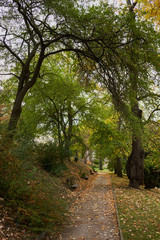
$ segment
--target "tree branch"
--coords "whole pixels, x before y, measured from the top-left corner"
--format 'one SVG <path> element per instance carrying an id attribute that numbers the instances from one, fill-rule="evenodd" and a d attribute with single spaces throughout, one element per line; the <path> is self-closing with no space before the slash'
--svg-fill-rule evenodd
<path id="1" fill-rule="evenodd" d="M 24 65 L 24 64 L 22 60 L 10 47 L 3 41 L 4 46 L 16 59 L 20 62 L 23 67 Z"/>
<path id="2" fill-rule="evenodd" d="M 29 23 L 31 27 L 32 27 L 39 37 L 42 45 L 43 45 L 43 40 L 42 35 L 40 31 L 34 22 L 33 17 L 32 20 L 29 18 L 24 10 L 18 0 L 12 0 L 17 4 L 19 13 L 23 16 L 25 23 L 27 23 L 27 24 L 29 28 L 29 25 L 28 24 Z M 27 22 L 28 20 L 28 23 Z"/>
<path id="3" fill-rule="evenodd" d="M 1 74 L 0 72 L 1 77 L 2 76 L 7 76 L 12 75 L 19 79 L 19 76 L 15 75 L 17 74 L 11 73 L 2 74 L 4 73 Z"/>
<path id="4" fill-rule="evenodd" d="M 144 123 L 147 124 L 153 115 L 156 111 L 160 111 L 160 108 L 158 107 L 152 111 L 149 116 L 146 122 Z"/>

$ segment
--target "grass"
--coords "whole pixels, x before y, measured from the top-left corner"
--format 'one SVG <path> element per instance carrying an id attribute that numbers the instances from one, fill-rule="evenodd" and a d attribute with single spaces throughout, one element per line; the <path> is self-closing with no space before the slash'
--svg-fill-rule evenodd
<path id="1" fill-rule="evenodd" d="M 139 189 L 128 188 L 128 180 L 126 176 L 119 178 L 115 175 L 111 173 L 112 181 L 115 193 L 119 216 L 122 233 L 124 240 L 144 240 L 148 239 L 155 240 L 160 240 L 160 190 L 152 189 L 154 190 L 146 190 L 143 188 Z"/>
<path id="2" fill-rule="evenodd" d="M 20 225 L 26 226 L 35 231 L 43 231 L 45 230 L 55 232 L 57 231 L 58 226 L 64 222 L 67 211 L 67 207 L 68 203 L 66 198 L 62 197 L 65 195 L 66 196 L 68 192 L 61 181 L 61 179 L 54 176 L 45 171 L 38 166 L 31 162 L 21 162 L 19 176 L 10 181 L 10 186 L 6 195 L 2 195 L 1 197 L 4 197 L 8 206 L 11 207 L 15 216 L 15 221 Z"/>
<path id="3" fill-rule="evenodd" d="M 94 169 L 98 172 L 106 173 L 110 173 L 110 172 L 107 168 L 103 168 L 103 170 L 99 170 L 99 167 L 95 167 Z"/>
<path id="4" fill-rule="evenodd" d="M 61 228 L 68 217 L 68 209 L 71 203 L 80 190 L 86 187 L 86 180 L 80 178 L 80 173 L 84 173 L 89 176 L 90 168 L 79 162 L 78 163 L 65 161 L 66 168 L 60 171 L 59 174 L 54 175 L 50 172 L 44 170 L 40 164 L 34 158 L 35 155 L 31 153 L 25 154 L 22 150 L 18 158 L 11 152 L 9 147 L 0 145 L 0 197 L 4 198 L 6 207 L 8 208 L 10 216 L 13 218 L 15 223 L 20 227 L 25 228 L 32 232 L 41 232 L 43 231 L 52 232 L 52 235 L 56 234 Z M 79 186 L 76 192 L 71 191 L 67 183 L 67 178 L 74 178 Z"/>

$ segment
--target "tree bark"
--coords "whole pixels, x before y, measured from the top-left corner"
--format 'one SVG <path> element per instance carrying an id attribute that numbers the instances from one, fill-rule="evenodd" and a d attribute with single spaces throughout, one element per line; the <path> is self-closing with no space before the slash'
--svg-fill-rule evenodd
<path id="1" fill-rule="evenodd" d="M 84 164 L 88 165 L 87 164 L 87 160 L 89 157 L 89 149 L 86 148 L 86 150 L 84 154 L 84 158 L 83 156 L 84 160 Z"/>
<path id="2" fill-rule="evenodd" d="M 71 143 L 72 133 L 73 121 L 72 110 L 71 101 L 68 101 L 68 121 L 69 125 L 68 126 L 67 143 L 68 157 L 68 161 L 70 161 L 70 156 L 71 158 L 70 153 L 70 149 Z"/>
<path id="3" fill-rule="evenodd" d="M 99 170 L 103 170 L 102 163 L 102 158 L 100 156 L 99 161 Z"/>
<path id="4" fill-rule="evenodd" d="M 135 188 L 139 188 L 140 185 L 143 184 L 144 176 L 144 152 L 141 138 L 142 130 L 142 111 L 140 110 L 137 98 L 138 86 L 137 82 L 138 76 L 137 70 L 132 68 L 131 67 L 130 72 L 131 86 L 133 94 L 132 93 L 131 100 L 131 108 L 133 116 L 132 127 L 132 150 L 131 154 L 128 159 L 126 167 L 127 173 L 129 180 L 129 186 Z M 129 8 L 129 11 L 133 19 L 135 20 L 135 16 L 134 9 L 137 3 L 137 1 L 131 4 L 131 0 L 127 0 L 127 4 Z M 137 62 L 136 61 L 133 54 L 133 62 Z M 131 46 L 131 51 L 130 53 L 132 57 L 132 44 Z"/>
<path id="5" fill-rule="evenodd" d="M 28 90 L 28 88 L 24 87 L 20 92 L 18 89 L 15 101 L 13 107 L 11 114 L 11 115 L 8 126 L 8 136 L 12 141 L 12 137 L 13 138 L 16 131 L 17 126 L 22 110 L 22 102 L 26 93 Z M 19 84 L 20 86 L 20 83 Z"/>
<path id="6" fill-rule="evenodd" d="M 129 184 L 129 186 L 135 188 L 139 188 L 140 185 L 143 184 L 144 176 L 144 151 L 141 138 L 141 130 L 142 132 L 141 125 L 142 111 L 139 109 L 138 104 L 139 103 L 135 103 L 134 107 L 132 110 L 132 111 L 139 121 L 138 123 L 137 121 L 137 127 L 139 123 L 140 124 L 138 128 L 134 131 L 133 129 L 132 144 L 132 151 L 130 156 L 129 156 L 126 168 L 127 172 L 127 175 L 130 181 Z"/>
<path id="7" fill-rule="evenodd" d="M 19 80 L 17 92 L 15 101 L 13 107 L 11 115 L 8 126 L 8 135 L 11 140 L 12 140 L 16 131 L 17 125 L 21 114 L 22 108 L 22 103 L 25 96 L 28 91 L 35 83 L 38 77 L 42 63 L 44 59 L 44 56 L 45 48 L 42 46 L 38 61 L 35 68 L 33 76 L 29 81 L 29 64 L 27 60 L 26 63 L 27 64 L 24 64 Z M 29 55 L 28 60 L 30 57 Z"/>
<path id="8" fill-rule="evenodd" d="M 129 184 L 129 186 L 135 188 L 139 188 L 140 185 L 143 184 L 144 174 L 144 151 L 141 144 L 141 139 L 138 137 L 136 137 L 132 139 L 132 150 L 131 154 L 128 159 L 127 166 L 127 175 L 130 181 Z"/>
<path id="9" fill-rule="evenodd" d="M 14 136 L 18 121 L 20 117 L 21 111 L 22 111 L 21 104 L 19 105 L 21 106 L 16 106 L 20 104 L 18 104 L 15 102 L 11 115 L 8 126 L 8 134 L 9 138 L 13 138 L 13 136 Z"/>

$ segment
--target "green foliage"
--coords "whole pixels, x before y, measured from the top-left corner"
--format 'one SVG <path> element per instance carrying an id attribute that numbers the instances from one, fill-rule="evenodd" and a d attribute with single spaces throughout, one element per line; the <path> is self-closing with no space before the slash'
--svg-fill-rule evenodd
<path id="1" fill-rule="evenodd" d="M 66 170 L 67 168 L 63 160 L 67 158 L 68 156 L 68 150 L 66 150 L 64 146 L 57 146 L 57 144 L 52 142 L 47 142 L 49 143 L 42 143 L 37 144 L 36 149 L 35 147 L 36 158 L 37 160 L 44 169 L 45 170 L 52 173 L 53 174 L 58 176 L 62 174 L 62 171 Z"/>
<path id="2" fill-rule="evenodd" d="M 84 172 L 82 168 L 81 168 L 79 172 L 80 178 L 84 179 L 87 175 L 87 172 Z"/>
<path id="3" fill-rule="evenodd" d="M 3 82 L 0 98 L 0 131 L 7 125 L 3 118 L 8 118 L 12 102 L 17 94 L 17 99 L 22 99 L 24 106 L 18 128 L 15 145 L 9 146 L 1 141 L 0 150 L 0 193 L 17 212 L 17 222 L 29 225 L 36 229 L 52 228 L 62 222 L 65 211 L 65 202 L 57 198 L 53 199 L 52 194 L 53 189 L 51 185 L 57 189 L 51 178 L 46 179 L 48 186 L 43 188 L 43 175 L 40 169 L 31 162 L 34 158 L 38 161 L 42 168 L 56 176 L 61 176 L 66 167 L 63 161 L 71 155 L 70 146 L 75 140 L 74 152 L 79 147 L 84 153 L 89 144 L 89 137 L 91 134 L 90 146 L 95 150 L 97 157 L 110 158 L 109 169 L 114 169 L 116 157 L 122 157 L 123 169 L 130 149 L 130 132 L 126 130 L 127 124 L 118 129 L 118 120 L 114 111 L 110 109 L 110 100 L 101 88 L 97 97 L 98 88 L 93 84 L 96 89 L 83 87 L 84 80 L 91 83 L 95 79 L 107 88 L 112 96 L 112 102 L 135 133 L 139 133 L 141 123 L 133 113 L 132 108 L 137 99 L 141 100 L 146 104 L 154 106 L 152 87 L 153 81 L 159 67 L 159 57 L 157 53 L 159 46 L 159 36 L 148 22 L 135 19 L 125 12 L 118 13 L 115 9 L 102 2 L 97 7 L 92 4 L 84 5 L 77 1 L 68 0 L 58 1 L 28 1 L 13 1 L 7 2 L 2 0 L 1 32 L 0 41 L 1 56 L 5 61 L 7 69 L 0 68 L 4 72 L 10 70 L 13 77 Z M 152 179 L 153 172 L 159 168 L 159 149 L 149 145 L 154 153 L 145 160 L 145 180 L 157 186 L 157 177 Z M 55 143 L 49 143 L 34 145 L 32 141 L 37 134 L 47 134 L 54 138 Z M 91 127 L 93 131 L 88 133 L 86 129 L 84 135 L 81 130 L 85 126 Z M 80 61 L 76 61 L 75 55 L 65 53 L 71 50 L 78 55 Z M 80 176 L 84 178 L 85 172 L 80 171 Z M 66 51 L 62 55 L 56 53 Z M 57 57 L 50 57 L 54 53 Z M 79 141 L 76 137 L 78 132 Z M 109 101 L 107 106 L 105 101 Z M 17 106 L 21 106 L 21 101 Z"/>
<path id="4" fill-rule="evenodd" d="M 94 159 L 93 162 L 96 166 L 97 165 L 99 164 L 99 160 L 98 159 Z"/>
<path id="5" fill-rule="evenodd" d="M 159 187 L 160 185 L 160 176 L 158 172 L 156 172 L 160 170 L 160 154 L 159 150 L 160 146 L 159 133 L 159 121 L 155 122 L 151 122 L 147 125 L 146 125 L 144 131 L 145 129 L 144 143 L 146 155 L 147 155 L 144 161 L 144 183 L 146 188 L 154 188 L 155 186 Z"/>
<path id="6" fill-rule="evenodd" d="M 35 146 L 35 144 L 32 138 L 28 138 L 24 136 L 22 138 L 21 134 L 16 134 L 14 146 L 12 150 L 12 152 L 14 155 L 15 156 L 22 161 L 25 162 L 25 160 L 27 161 L 28 159 L 33 160 L 33 154 Z"/>
<path id="7" fill-rule="evenodd" d="M 57 226 L 63 222 L 65 218 L 66 209 L 67 205 L 65 201 L 59 197 L 61 196 L 63 187 L 58 179 L 50 176 L 44 173 L 37 165 L 32 163 L 35 156 L 35 152 L 29 151 L 29 142 L 28 146 L 24 147 L 24 141 L 21 145 L 16 142 L 16 144 L 8 146 L 3 138 L 3 143 L 1 140 L 0 151 L 0 196 L 4 198 L 9 206 L 12 208 L 15 213 L 15 221 L 19 224 L 25 225 L 30 228 L 34 229 L 36 231 L 48 230 L 51 231 L 56 231 Z M 61 171 L 59 169 L 58 173 Z"/>
<path id="8" fill-rule="evenodd" d="M 89 109 L 90 105 L 88 101 L 89 95 L 83 86 L 77 81 L 77 77 L 72 65 L 69 63 L 74 62 L 68 53 L 64 56 L 58 55 L 55 57 L 50 57 L 50 61 L 45 61 L 41 69 L 41 74 L 43 77 L 37 79 L 37 82 L 25 99 L 25 104 L 21 119 L 19 126 L 19 130 L 23 136 L 29 136 L 34 137 L 39 134 L 45 135 L 46 134 L 52 136 L 56 142 L 60 145 L 64 144 L 68 145 L 68 152 L 70 147 L 71 142 L 74 136 L 77 132 L 77 126 L 81 120 L 86 111 Z M 59 64 L 55 64 L 56 61 Z"/>
<path id="9" fill-rule="evenodd" d="M 108 169 L 111 171 L 115 171 L 116 169 L 117 164 L 116 159 L 117 158 L 112 158 L 114 159 L 109 159 L 108 165 Z M 122 172 L 125 173 L 126 173 L 126 169 L 127 157 L 123 156 L 125 157 L 121 158 L 121 164 Z"/>
<path id="10" fill-rule="evenodd" d="M 85 172 L 82 172 L 80 176 L 83 180 L 84 179 L 86 175 Z"/>
<path id="11" fill-rule="evenodd" d="M 150 157 L 149 155 L 145 160 L 144 169 L 144 183 L 146 188 L 149 188 L 160 187 L 160 164 L 159 157 L 160 157 L 158 153 L 158 161 L 156 161 L 157 157 L 157 153 L 152 153 Z"/>
<path id="12" fill-rule="evenodd" d="M 115 158 L 110 160 L 109 159 L 108 168 L 110 171 L 114 171 L 115 169 L 116 159 Z"/>
<path id="13" fill-rule="evenodd" d="M 120 120 L 118 114 L 111 108 L 106 110 L 106 118 L 102 121 L 97 122 L 96 128 L 94 130 L 90 140 L 91 144 L 93 147 L 97 155 L 97 157 L 101 156 L 103 159 L 106 158 L 109 160 L 108 168 L 112 171 L 115 170 L 116 164 L 116 158 L 119 157 L 121 158 L 122 168 L 125 173 L 126 160 L 129 153 L 130 147 L 130 133 L 126 128 L 124 122 L 120 122 Z"/>

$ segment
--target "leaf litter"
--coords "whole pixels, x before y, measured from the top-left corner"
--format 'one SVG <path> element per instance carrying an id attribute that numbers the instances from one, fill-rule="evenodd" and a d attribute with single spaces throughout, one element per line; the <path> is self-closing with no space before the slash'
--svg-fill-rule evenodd
<path id="1" fill-rule="evenodd" d="M 115 207 L 110 177 L 109 174 L 98 174 L 96 177 L 79 196 L 79 197 L 72 205 L 70 209 L 70 219 L 63 230 L 63 233 L 55 239 L 62 240 L 83 240 L 81 239 L 88 240 L 118 240 L 120 239 Z"/>
<path id="2" fill-rule="evenodd" d="M 146 190 L 143 186 L 139 189 L 128 188 L 129 183 L 127 177 L 119 178 L 112 174 L 112 180 L 116 197 L 116 199 L 120 221 L 120 225 L 121 227 L 124 240 L 144 240 L 148 239 L 155 240 L 160 240 L 160 190 L 156 189 Z"/>

